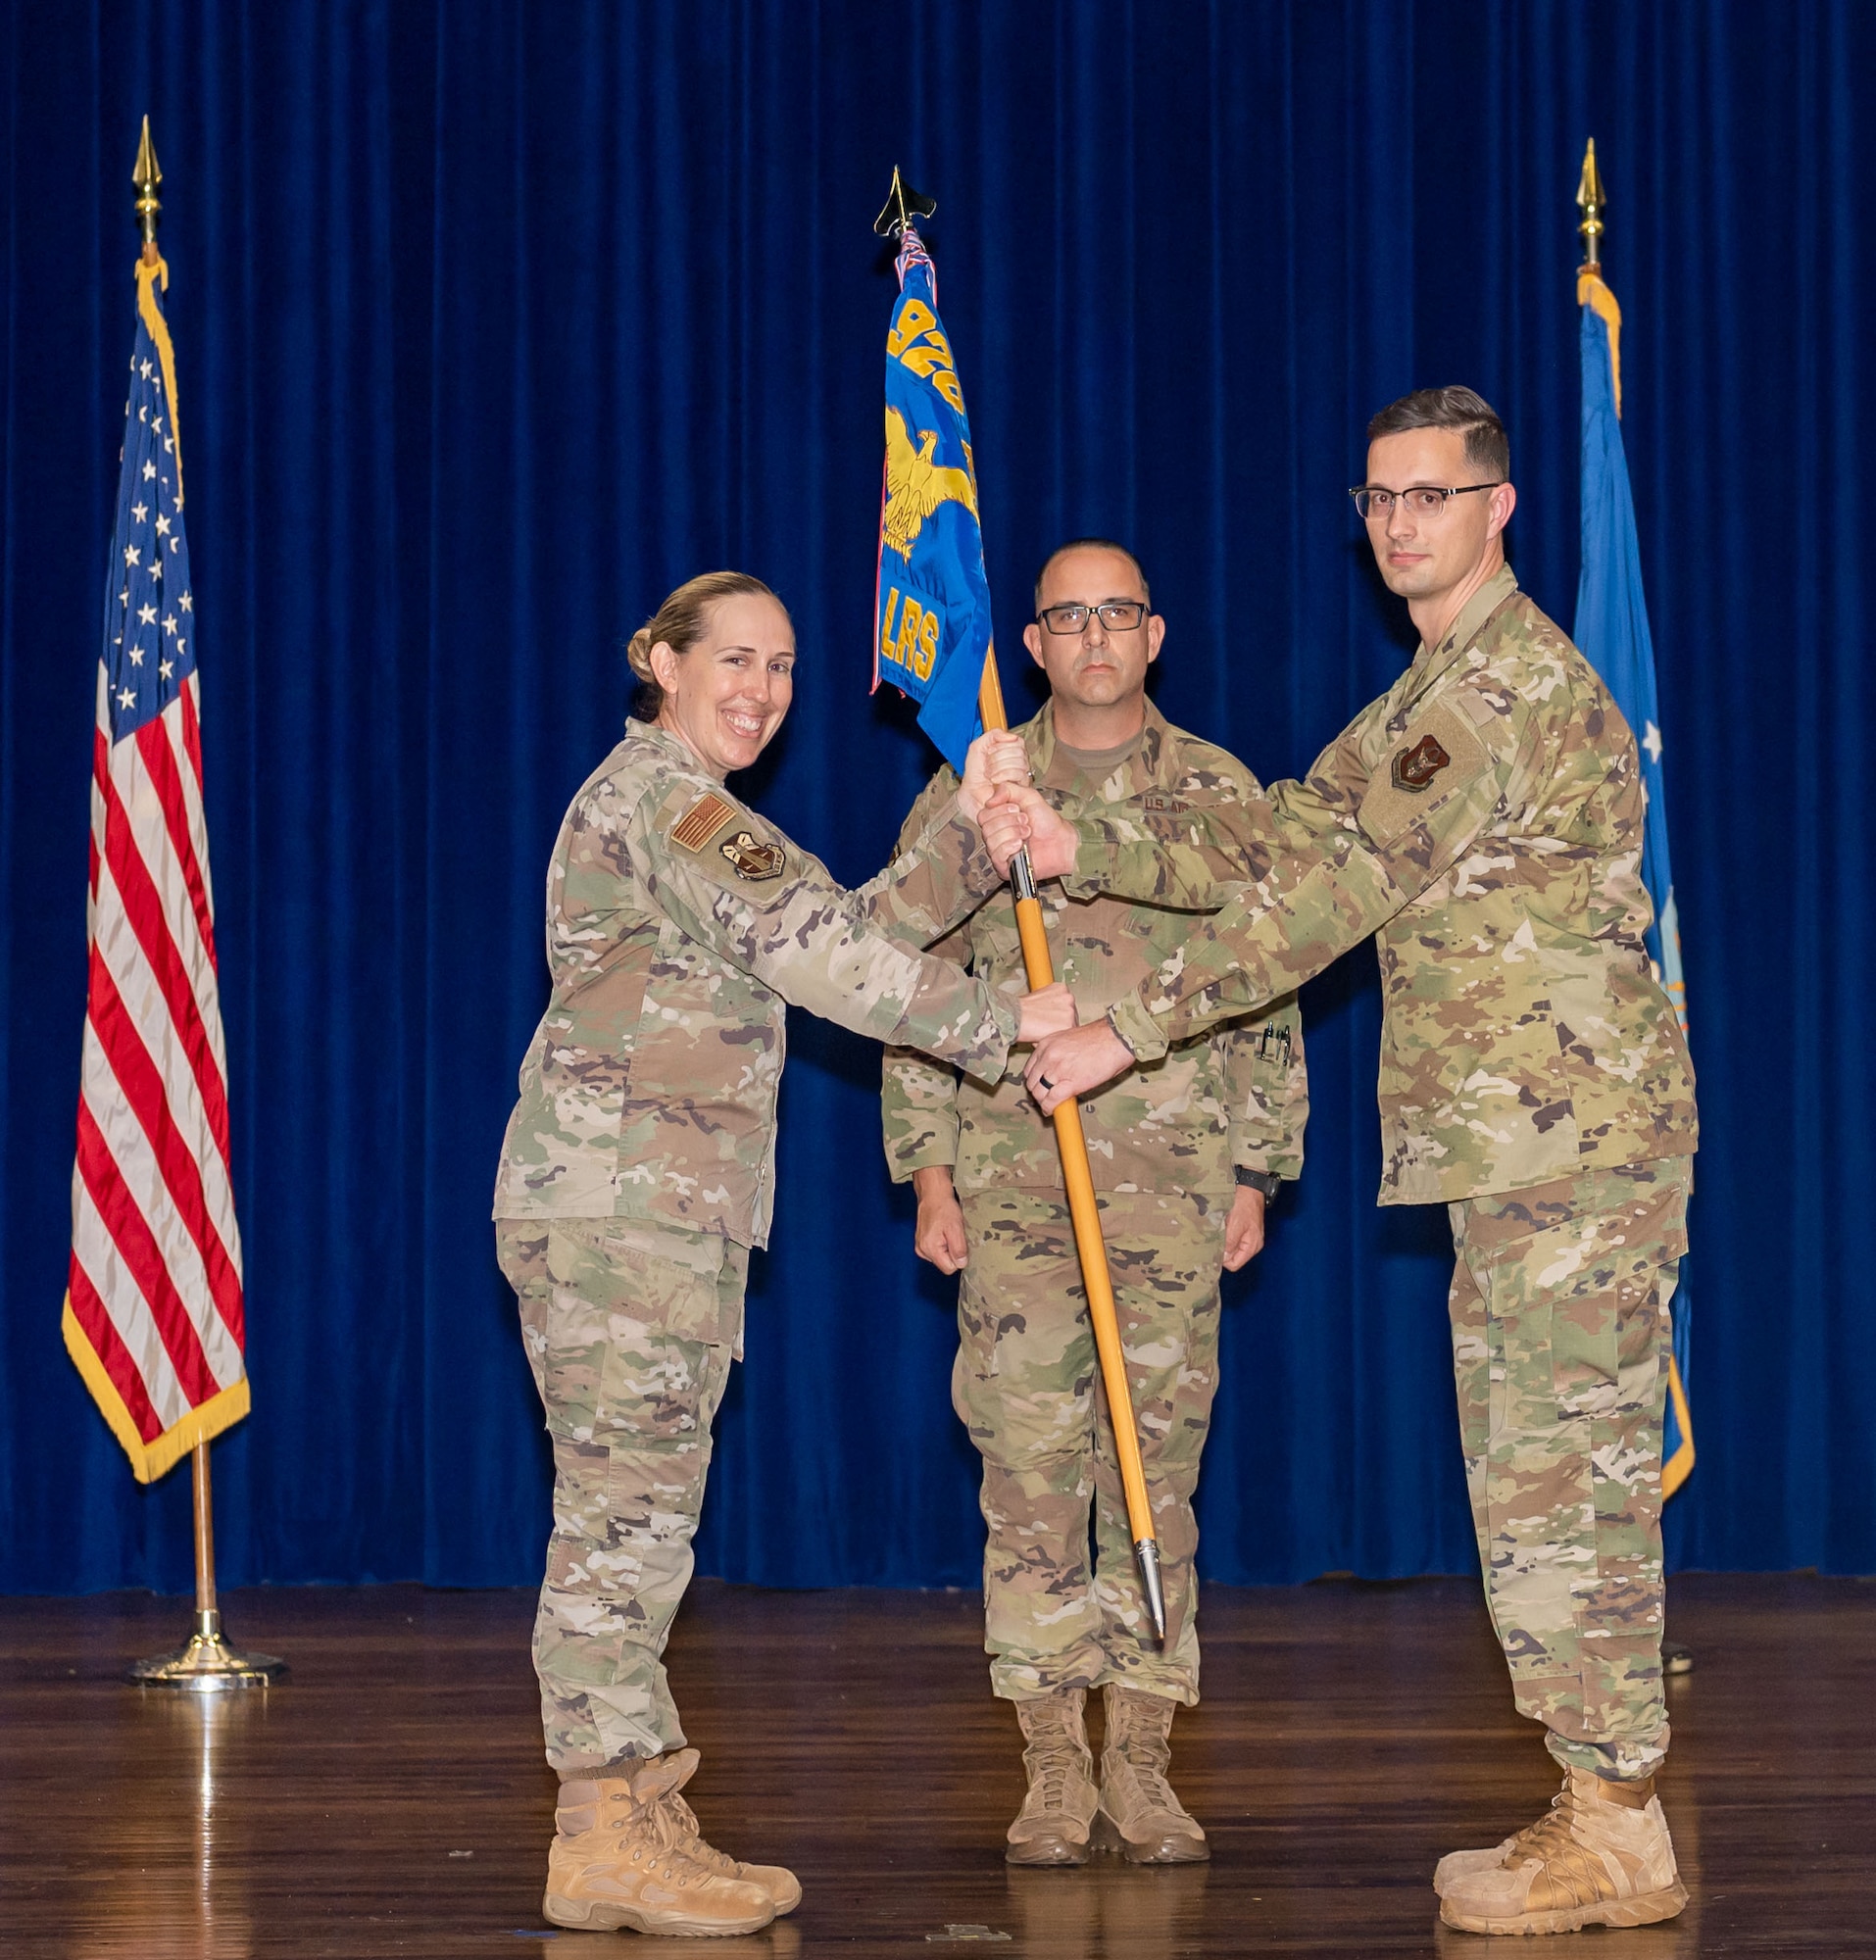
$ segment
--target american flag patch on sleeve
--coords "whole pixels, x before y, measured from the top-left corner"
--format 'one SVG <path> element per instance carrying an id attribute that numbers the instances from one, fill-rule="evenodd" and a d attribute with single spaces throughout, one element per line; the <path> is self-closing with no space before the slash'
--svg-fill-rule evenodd
<path id="1" fill-rule="evenodd" d="M 686 852 L 700 853 L 738 813 L 734 806 L 718 795 L 708 792 L 687 809 L 670 831 L 671 841 Z"/>

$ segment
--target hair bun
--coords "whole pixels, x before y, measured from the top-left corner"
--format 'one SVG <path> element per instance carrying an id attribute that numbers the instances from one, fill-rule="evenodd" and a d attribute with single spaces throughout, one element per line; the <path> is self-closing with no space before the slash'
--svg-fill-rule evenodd
<path id="1" fill-rule="evenodd" d="M 652 683 L 655 679 L 650 659 L 651 650 L 654 642 L 649 624 L 635 632 L 628 643 L 627 656 L 629 665 L 633 673 L 641 680 Z"/>

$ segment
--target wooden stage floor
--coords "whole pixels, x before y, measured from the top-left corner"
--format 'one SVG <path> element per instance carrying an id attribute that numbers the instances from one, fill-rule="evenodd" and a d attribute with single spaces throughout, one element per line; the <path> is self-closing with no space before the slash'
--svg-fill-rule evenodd
<path id="1" fill-rule="evenodd" d="M 1206 1703 L 1175 1728 L 1175 1777 L 1215 1846 L 1210 1867 L 1011 1873 L 999 1845 L 1021 1793 L 1014 1722 L 987 1692 L 974 1595 L 865 1592 L 773 1593 L 700 1582 L 679 1622 L 670 1667 L 704 1767 L 691 1792 L 712 1838 L 746 1855 L 792 1863 L 807 1886 L 799 1914 L 749 1940 L 645 1942 L 647 1952 L 908 1955 L 995 1947 L 1043 1960 L 1214 1954 L 1478 1955 L 1511 1946 L 1439 1929 L 1428 1875 L 1443 1850 L 1490 1841 L 1536 1815 L 1556 1786 L 1535 1731 L 1516 1721 L 1474 1586 L 1458 1580 L 1207 1592 Z M 249 1960 L 249 1956 L 513 1956 L 617 1952 L 636 1936 L 553 1935 L 537 1915 L 552 1803 L 527 1655 L 530 1597 L 389 1588 L 238 1592 L 224 1602 L 233 1639 L 288 1657 L 294 1676 L 280 1689 L 210 1704 L 121 1685 L 122 1663 L 180 1640 L 186 1605 L 141 1595 L 0 1600 L 0 1951 L 11 1960 Z M 1699 1672 L 1670 1685 L 1676 1739 L 1666 1801 L 1695 1903 L 1673 1927 L 1566 1940 L 1626 1960 L 1730 1955 L 1876 1953 L 1876 1589 L 1849 1580 L 1686 1576 L 1672 1586 L 1672 1629 L 1699 1649 Z"/>

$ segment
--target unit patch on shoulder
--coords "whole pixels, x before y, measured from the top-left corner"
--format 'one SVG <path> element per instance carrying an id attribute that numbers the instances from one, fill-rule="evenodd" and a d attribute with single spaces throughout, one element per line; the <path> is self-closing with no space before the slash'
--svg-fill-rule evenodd
<path id="1" fill-rule="evenodd" d="M 1391 757 L 1377 760 L 1374 772 L 1360 796 L 1357 813 L 1360 827 L 1372 843 L 1383 848 L 1447 808 L 1481 781 L 1493 779 L 1491 756 L 1480 734 L 1451 705 L 1440 701 L 1414 716 Z"/>
<path id="2" fill-rule="evenodd" d="M 759 841 L 750 830 L 743 829 L 721 842 L 717 849 L 742 879 L 753 882 L 763 882 L 778 877 L 784 868 L 786 855 L 783 847 L 773 842 Z"/>
<path id="3" fill-rule="evenodd" d="M 1397 753 L 1392 761 L 1390 775 L 1395 788 L 1412 793 L 1423 792 L 1441 771 L 1451 764 L 1452 757 L 1433 734 L 1427 732 L 1413 745 Z"/>
<path id="4" fill-rule="evenodd" d="M 672 842 L 687 852 L 701 853 L 711 842 L 738 813 L 734 806 L 716 793 L 708 792 L 690 807 L 673 826 L 670 835 Z"/>

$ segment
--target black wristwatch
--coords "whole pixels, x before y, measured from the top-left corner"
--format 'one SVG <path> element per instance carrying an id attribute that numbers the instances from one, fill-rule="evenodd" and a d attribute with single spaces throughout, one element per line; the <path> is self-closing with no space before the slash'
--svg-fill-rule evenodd
<path id="1" fill-rule="evenodd" d="M 1281 1180 L 1277 1175 L 1241 1166 L 1235 1166 L 1235 1181 L 1238 1186 L 1257 1190 L 1268 1200 L 1276 1195 Z"/>

